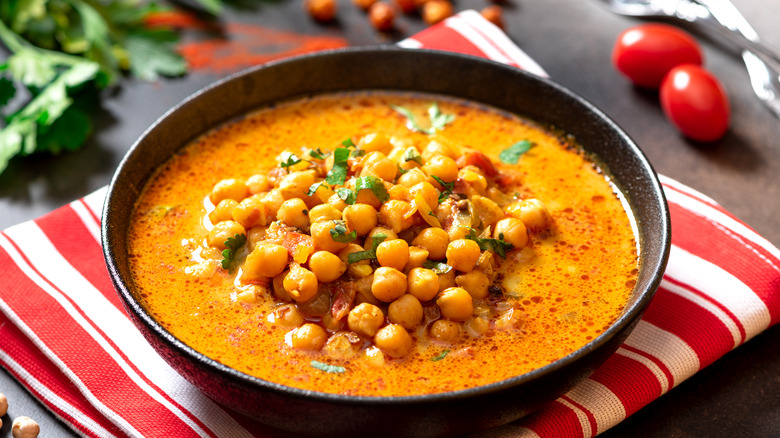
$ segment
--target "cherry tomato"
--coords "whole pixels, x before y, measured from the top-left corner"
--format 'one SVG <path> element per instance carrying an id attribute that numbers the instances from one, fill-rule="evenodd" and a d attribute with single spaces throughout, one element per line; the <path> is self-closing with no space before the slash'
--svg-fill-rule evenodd
<path id="1" fill-rule="evenodd" d="M 637 85 L 642 87 L 657 88 L 670 70 L 675 67 L 682 64 L 702 64 L 702 52 L 696 40 L 686 32 L 670 25 L 652 23 L 635 26 L 624 31 L 617 39 L 612 55 L 613 64 L 621 72 Z"/>
<path id="2" fill-rule="evenodd" d="M 662 108 L 667 117 L 687 138 L 702 142 L 711 142 L 717 140 L 723 136 L 728 128 L 730 113 L 729 101 L 724 88 L 716 77 L 701 67 L 694 65 L 681 65 L 671 70 L 662 83 L 660 90 L 660 99 Z"/>

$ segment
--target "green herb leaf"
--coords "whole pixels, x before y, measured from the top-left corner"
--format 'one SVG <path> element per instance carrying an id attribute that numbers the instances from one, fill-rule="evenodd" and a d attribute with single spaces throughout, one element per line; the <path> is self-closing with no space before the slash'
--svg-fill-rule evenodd
<path id="1" fill-rule="evenodd" d="M 348 171 L 349 148 L 337 148 L 334 152 L 334 165 L 328 172 L 325 180 L 328 184 L 335 185 L 344 185 Z"/>
<path id="2" fill-rule="evenodd" d="M 421 165 L 423 164 L 421 155 L 420 155 L 415 147 L 411 147 L 404 151 L 402 158 L 404 162 L 413 161 Z"/>
<path id="3" fill-rule="evenodd" d="M 428 114 L 431 122 L 432 130 L 443 130 L 447 124 L 451 123 L 455 120 L 455 116 L 452 114 L 445 114 L 440 111 L 438 104 L 435 102 L 428 108 Z"/>
<path id="4" fill-rule="evenodd" d="M 0 107 L 4 106 L 15 96 L 16 90 L 15 86 L 13 81 L 3 76 L 0 76 Z"/>
<path id="5" fill-rule="evenodd" d="M 340 366 L 332 365 L 324 363 L 314 360 L 310 361 L 310 366 L 324 372 L 329 373 L 344 373 L 346 370 L 346 368 Z"/>
<path id="6" fill-rule="evenodd" d="M 378 200 L 382 203 L 386 202 L 390 197 L 385 187 L 382 179 L 372 175 L 362 176 L 355 180 L 355 193 L 359 193 L 360 190 L 367 189 L 371 190 Z"/>
<path id="7" fill-rule="evenodd" d="M 443 186 L 443 190 L 441 191 L 438 199 L 438 203 L 441 203 L 449 197 L 452 193 L 454 189 L 454 182 L 450 182 L 448 183 L 443 180 L 438 176 L 432 175 L 431 177 L 435 180 L 441 185 Z"/>
<path id="8" fill-rule="evenodd" d="M 342 199 L 346 204 L 350 205 L 354 205 L 356 201 L 356 196 L 355 192 L 347 188 L 337 188 L 336 192 L 340 199 Z"/>
<path id="9" fill-rule="evenodd" d="M 470 233 L 464 238 L 474 240 L 479 246 L 481 250 L 489 250 L 503 258 L 506 258 L 506 252 L 515 249 L 513 245 L 503 240 L 503 233 L 499 234 L 499 239 L 485 238 L 481 238 L 477 236 L 476 230 L 469 227 Z"/>
<path id="10" fill-rule="evenodd" d="M 438 275 L 445 274 L 451 271 L 453 267 L 447 264 L 430 260 L 426 260 L 421 267 L 431 270 Z"/>
<path id="11" fill-rule="evenodd" d="M 442 360 L 450 353 L 450 350 L 449 349 L 445 349 L 438 355 L 432 358 L 431 357 L 431 361 L 435 361 L 434 362 Z"/>
<path id="12" fill-rule="evenodd" d="M 235 234 L 235 237 L 229 237 L 224 243 L 226 247 L 222 252 L 223 260 L 222 258 L 221 264 L 222 268 L 227 270 L 231 268 L 231 266 L 235 259 L 237 253 L 240 248 L 245 244 L 247 239 L 245 234 Z"/>
<path id="13" fill-rule="evenodd" d="M 187 63 L 178 53 L 174 47 L 179 37 L 174 33 L 167 30 L 155 29 L 157 30 L 140 30 L 129 33 L 126 38 L 125 42 L 130 62 L 130 70 L 133 75 L 141 80 L 150 81 L 157 81 L 160 75 L 171 77 L 179 76 L 185 74 L 187 69 Z"/>
<path id="14" fill-rule="evenodd" d="M 294 166 L 302 162 L 303 160 L 296 155 L 291 153 L 287 156 L 286 161 L 280 162 L 280 167 L 288 169 L 287 170 L 288 174 L 292 172 L 291 171 L 290 167 Z"/>
<path id="15" fill-rule="evenodd" d="M 324 181 L 321 181 L 310 186 L 310 187 L 306 193 L 307 196 L 313 196 L 320 187 L 324 185 L 328 187 Z"/>
<path id="16" fill-rule="evenodd" d="M 198 3 L 203 7 L 206 11 L 215 16 L 220 14 L 223 6 L 221 0 L 194 0 Z"/>
<path id="17" fill-rule="evenodd" d="M 367 260 L 376 259 L 376 251 L 378 247 L 388 236 L 383 233 L 376 233 L 372 238 L 372 246 L 371 250 L 355 252 L 349 254 L 347 258 L 349 264 L 352 264 L 362 260 Z"/>
<path id="18" fill-rule="evenodd" d="M 309 155 L 313 158 L 319 160 L 323 160 L 330 156 L 332 154 L 323 152 L 320 148 L 315 149 L 317 150 L 311 150 L 309 151 Z"/>
<path id="19" fill-rule="evenodd" d="M 503 162 L 509 164 L 517 164 L 521 155 L 522 155 L 531 149 L 535 144 L 527 140 L 522 140 L 510 146 L 502 151 L 499 155 L 499 159 Z"/>
<path id="20" fill-rule="evenodd" d="M 349 243 L 353 241 L 357 238 L 357 230 L 349 231 L 344 221 L 338 220 L 336 223 L 335 227 L 330 230 L 331 238 L 336 242 L 345 243 Z"/>
<path id="21" fill-rule="evenodd" d="M 356 146 L 350 137 L 341 142 L 342 145 L 347 148 L 352 147 L 356 147 Z"/>
<path id="22" fill-rule="evenodd" d="M 362 149 L 355 149 L 354 151 L 353 149 L 350 155 L 351 158 L 356 158 L 361 157 L 366 155 L 366 151 Z"/>

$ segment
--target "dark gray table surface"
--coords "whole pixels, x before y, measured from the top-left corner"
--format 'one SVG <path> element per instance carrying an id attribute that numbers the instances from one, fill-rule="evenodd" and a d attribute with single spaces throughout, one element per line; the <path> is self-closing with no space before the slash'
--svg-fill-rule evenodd
<path id="1" fill-rule="evenodd" d="M 724 82 L 731 100 L 732 118 L 730 131 L 722 141 L 705 147 L 688 142 L 663 118 L 656 93 L 635 89 L 610 64 L 611 47 L 620 31 L 641 21 L 617 16 L 602 8 L 597 0 L 513 0 L 504 7 L 508 35 L 547 70 L 551 77 L 599 106 L 636 140 L 658 172 L 676 179 L 712 197 L 774 244 L 780 247 L 780 121 L 760 104 L 749 87 L 748 76 L 736 51 L 698 34 L 705 52 L 706 66 Z M 12 160 L 8 170 L 0 176 L 0 229 L 39 216 L 107 184 L 118 163 L 135 139 L 159 116 L 188 95 L 216 79 L 214 75 L 194 73 L 182 78 L 165 80 L 152 84 L 126 79 L 115 89 L 105 93 L 101 109 L 95 114 L 95 132 L 83 150 L 54 158 L 43 156 Z M 707 436 L 780 437 L 780 328 L 774 327 L 755 337 L 602 436 L 694 437 Z M 269 2 L 241 2 L 248 7 L 238 10 L 229 8 L 220 20 L 256 24 L 275 29 L 314 35 L 328 35 L 346 38 L 353 45 L 392 43 L 425 27 L 418 17 L 403 17 L 398 22 L 398 31 L 388 36 L 374 32 L 364 14 L 346 0 L 341 0 L 337 24 L 325 26 L 314 23 L 302 11 L 301 0 L 281 0 Z M 9 437 L 12 416 L 27 415 L 39 420 L 45 437 L 69 436 L 73 434 L 27 394 L 4 369 L 0 374 L 0 389 L 13 403 L 0 432 L 0 438 Z M 732 0 L 769 45 L 780 49 L 780 2 L 761 0 Z M 487 0 L 455 0 L 456 10 L 488 6 Z"/>

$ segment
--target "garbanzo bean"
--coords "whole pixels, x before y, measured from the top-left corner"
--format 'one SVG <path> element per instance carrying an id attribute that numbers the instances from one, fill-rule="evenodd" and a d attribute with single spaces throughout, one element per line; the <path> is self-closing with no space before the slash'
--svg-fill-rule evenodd
<path id="1" fill-rule="evenodd" d="M 318 282 L 316 276 L 309 270 L 294 263 L 290 265 L 290 270 L 284 278 L 283 283 L 284 288 L 293 299 L 298 302 L 304 302 L 313 298 L 318 293 Z"/>
<path id="2" fill-rule="evenodd" d="M 469 335 L 473 337 L 479 337 L 483 335 L 488 331 L 490 327 L 490 323 L 486 318 L 482 317 L 474 317 L 465 323 L 465 327 Z"/>
<path id="3" fill-rule="evenodd" d="M 268 209 L 259 196 L 252 196 L 242 200 L 232 211 L 232 218 L 246 228 L 249 228 L 255 226 L 265 226 L 270 222 Z"/>
<path id="4" fill-rule="evenodd" d="M 361 303 L 352 309 L 349 313 L 347 322 L 350 330 L 361 335 L 369 337 L 373 337 L 384 322 L 385 316 L 380 308 L 370 303 Z"/>
<path id="5" fill-rule="evenodd" d="M 255 194 L 268 191 L 272 186 L 271 182 L 266 175 L 257 174 L 251 176 L 247 179 L 246 184 L 251 194 Z"/>
<path id="6" fill-rule="evenodd" d="M 315 172 L 312 170 L 293 172 L 283 177 L 279 184 L 279 190 L 284 199 L 300 198 L 306 200 L 312 198 L 306 195 L 311 185 L 313 185 L 315 181 Z"/>
<path id="7" fill-rule="evenodd" d="M 388 267 L 379 267 L 374 273 L 374 277 L 371 290 L 374 297 L 383 302 L 391 302 L 406 293 L 407 287 L 407 280 L 406 275 L 394 268 Z"/>
<path id="8" fill-rule="evenodd" d="M 336 255 L 327 251 L 317 251 L 310 257 L 308 265 L 311 270 L 316 276 L 318 281 L 322 283 L 326 283 L 334 281 L 340 277 L 347 270 L 347 265 Z"/>
<path id="9" fill-rule="evenodd" d="M 440 260 L 445 259 L 447 247 L 449 243 L 449 236 L 446 231 L 440 228 L 435 228 L 431 227 L 423 230 L 412 240 L 412 245 L 418 246 L 428 251 L 430 260 Z"/>
<path id="10" fill-rule="evenodd" d="M 443 290 L 436 302 L 443 316 L 450 319 L 460 321 L 467 321 L 473 314 L 474 309 L 472 297 L 465 289 L 458 287 L 453 287 Z"/>
<path id="11" fill-rule="evenodd" d="M 428 258 L 428 251 L 422 248 L 415 246 L 409 246 L 409 261 L 406 267 L 407 270 L 411 270 L 418 267 L 422 267 Z"/>
<path id="12" fill-rule="evenodd" d="M 453 14 L 453 8 L 451 3 L 447 0 L 432 0 L 426 2 L 423 6 L 422 15 L 425 22 L 430 25 L 435 24 L 449 17 Z"/>
<path id="13" fill-rule="evenodd" d="M 332 206 L 336 209 L 340 211 L 343 211 L 346 207 L 348 205 L 345 201 L 340 198 L 338 194 L 334 194 L 328 198 L 327 204 Z"/>
<path id="14" fill-rule="evenodd" d="M 242 282 L 253 282 L 275 277 L 282 273 L 286 268 L 288 264 L 288 252 L 283 246 L 266 242 L 260 242 L 247 257 L 243 266 L 243 272 L 241 278 Z"/>
<path id="15" fill-rule="evenodd" d="M 311 17 L 320 22 L 328 22 L 333 20 L 336 14 L 337 4 L 336 0 L 306 0 L 305 7 Z"/>
<path id="16" fill-rule="evenodd" d="M 418 299 L 414 296 L 409 294 L 405 294 L 391 303 L 388 309 L 388 317 L 391 323 L 397 324 L 408 330 L 413 330 L 421 323 L 423 316 L 423 308 Z"/>
<path id="17" fill-rule="evenodd" d="M 517 249 L 523 249 L 528 243 L 528 235 L 526 227 L 521 220 L 513 218 L 506 218 L 497 222 L 493 233 L 494 238 L 498 239 L 502 237 L 507 242 L 513 245 Z"/>
<path id="18" fill-rule="evenodd" d="M 373 175 L 387 181 L 394 181 L 397 171 L 397 165 L 384 154 L 380 152 L 369 152 L 363 160 L 363 168 L 361 172 L 361 176 Z"/>
<path id="19" fill-rule="evenodd" d="M 522 221 L 528 230 L 532 232 L 539 232 L 548 228 L 550 221 L 550 214 L 543 202 L 534 198 L 530 198 L 509 205 L 506 208 L 507 213 Z"/>
<path id="20" fill-rule="evenodd" d="M 371 133 L 362 137 L 358 142 L 358 148 L 369 152 L 378 151 L 386 154 L 391 150 L 392 146 L 387 135 L 380 133 Z"/>
<path id="21" fill-rule="evenodd" d="M 400 271 L 404 269 L 409 260 L 409 247 L 406 241 L 399 239 L 395 239 L 393 240 L 386 240 L 379 245 L 376 252 L 378 262 L 383 266 L 395 268 Z"/>
<path id="22" fill-rule="evenodd" d="M 229 220 L 216 223 L 209 233 L 207 239 L 209 246 L 220 249 L 226 249 L 225 242 L 229 238 L 235 237 L 236 234 L 240 235 L 242 234 L 246 234 L 245 228 L 237 222 Z"/>
<path id="23" fill-rule="evenodd" d="M 427 176 L 421 169 L 415 168 L 402 175 L 398 179 L 398 184 L 402 185 L 408 188 L 410 188 L 417 184 L 424 182 L 428 180 Z"/>
<path id="24" fill-rule="evenodd" d="M 468 239 L 459 239 L 449 243 L 446 252 L 447 264 L 460 271 L 465 272 L 470 272 L 476 264 L 480 256 L 481 251 L 476 241 Z"/>
<path id="25" fill-rule="evenodd" d="M 407 202 L 399 200 L 390 200 L 381 206 L 379 213 L 381 223 L 392 229 L 396 233 L 398 233 L 409 228 L 414 224 L 414 216 L 408 216 L 409 212 L 412 211 L 412 206 Z"/>
<path id="26" fill-rule="evenodd" d="M 304 320 L 303 316 L 297 308 L 294 305 L 286 304 L 274 309 L 272 313 L 273 322 L 288 327 L 297 327 L 303 324 Z"/>
<path id="27" fill-rule="evenodd" d="M 413 200 L 417 195 L 419 193 L 421 193 L 423 198 L 428 206 L 432 209 L 435 209 L 438 205 L 439 191 L 433 185 L 426 181 L 417 184 L 410 188 L 410 196 Z"/>
<path id="28" fill-rule="evenodd" d="M 425 162 L 422 169 L 428 176 L 436 176 L 447 182 L 452 182 L 457 178 L 458 168 L 455 160 L 449 157 L 441 155 L 435 155 Z M 434 181 L 434 186 L 440 185 L 432 179 L 429 181 Z"/>
<path id="29" fill-rule="evenodd" d="M 456 274 L 456 270 L 452 269 L 448 271 L 437 275 L 439 280 L 439 293 L 449 288 L 456 286 L 455 280 Z"/>
<path id="30" fill-rule="evenodd" d="M 277 219 L 280 220 L 289 226 L 301 229 L 305 229 L 309 227 L 308 207 L 302 199 L 298 198 L 291 198 L 283 202 L 277 214 Z"/>
<path id="31" fill-rule="evenodd" d="M 356 230 L 359 237 L 367 234 L 377 225 L 378 217 L 377 218 L 378 213 L 376 209 L 370 205 L 366 204 L 356 204 L 354 205 L 348 205 L 343 211 L 342 216 L 347 226 L 351 230 Z"/>
<path id="32" fill-rule="evenodd" d="M 408 202 L 412 199 L 410 196 L 409 189 L 401 184 L 396 184 L 388 191 L 390 199 L 403 201 Z"/>
<path id="33" fill-rule="evenodd" d="M 278 211 L 285 199 L 282 195 L 278 188 L 274 188 L 261 197 L 261 201 L 267 206 L 269 215 L 269 221 L 276 217 L 276 212 Z"/>
<path id="34" fill-rule="evenodd" d="M 215 209 L 210 212 L 208 216 L 209 217 L 209 221 L 213 224 L 226 220 L 233 220 L 232 211 L 238 204 L 237 200 L 230 199 L 223 199 L 216 205 Z"/>
<path id="35" fill-rule="evenodd" d="M 487 276 L 482 272 L 477 270 L 473 270 L 467 273 L 456 276 L 455 283 L 460 287 L 464 289 L 475 299 L 485 299 L 488 295 L 488 289 L 490 282 Z"/>
<path id="36" fill-rule="evenodd" d="M 331 232 L 338 224 L 336 221 L 321 221 L 310 224 L 310 233 L 316 249 L 328 251 L 336 253 L 347 246 L 347 242 L 338 242 L 334 241 Z"/>
<path id="37" fill-rule="evenodd" d="M 345 332 L 337 332 L 332 334 L 326 343 L 323 349 L 328 356 L 337 359 L 347 359 L 356 356 L 359 352 L 362 340 L 353 333 Z"/>
<path id="38" fill-rule="evenodd" d="M 306 323 L 294 330 L 291 337 L 292 346 L 297 349 L 312 350 L 319 350 L 324 346 L 328 336 L 324 329 L 318 325 L 311 323 Z"/>
<path id="39" fill-rule="evenodd" d="M 368 234 L 364 242 L 364 250 L 370 250 L 373 246 L 373 237 L 380 234 L 383 234 L 387 236 L 383 241 L 398 239 L 398 235 L 391 229 L 381 226 L 379 226 L 372 229 Z"/>
<path id="40" fill-rule="evenodd" d="M 374 344 L 386 354 L 392 357 L 398 358 L 406 356 L 412 348 L 412 338 L 404 328 L 396 324 L 389 324 L 378 331 L 374 337 Z"/>
<path id="41" fill-rule="evenodd" d="M 342 212 L 330 204 L 322 204 L 314 207 L 310 209 L 308 215 L 310 223 L 322 221 L 329 221 L 338 220 L 342 218 Z"/>
<path id="42" fill-rule="evenodd" d="M 212 190 L 209 196 L 212 204 L 216 205 L 224 199 L 232 199 L 236 201 L 240 201 L 249 195 L 249 189 L 244 182 L 236 179 L 224 179 L 217 183 Z"/>
<path id="43" fill-rule="evenodd" d="M 382 32 L 388 32 L 393 29 L 393 25 L 395 17 L 395 13 L 392 7 L 390 7 L 387 3 L 379 2 L 372 5 L 369 10 L 369 18 L 371 23 L 374 28 Z"/>
<path id="44" fill-rule="evenodd" d="M 412 269 L 409 273 L 407 278 L 408 286 L 408 293 L 422 301 L 428 301 L 434 298 L 439 291 L 439 279 L 438 275 L 429 269 L 418 267 Z"/>
<path id="45" fill-rule="evenodd" d="M 461 331 L 460 325 L 456 322 L 447 320 L 440 319 L 433 322 L 429 328 L 428 333 L 431 338 L 439 342 L 452 343 L 459 339 Z"/>

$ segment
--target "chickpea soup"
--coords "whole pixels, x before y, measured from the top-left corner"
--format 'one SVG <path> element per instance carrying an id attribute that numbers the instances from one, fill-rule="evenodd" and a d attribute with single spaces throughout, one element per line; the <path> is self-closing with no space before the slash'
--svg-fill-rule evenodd
<path id="1" fill-rule="evenodd" d="M 128 237 L 134 292 L 143 305 L 168 331 L 199 352 L 244 373 L 293 387 L 340 394 L 396 396 L 453 391 L 495 382 L 542 367 L 577 350 L 611 325 L 622 312 L 636 281 L 639 248 L 623 202 L 603 171 L 569 138 L 502 111 L 451 98 L 414 94 L 366 92 L 312 97 L 264 108 L 208 133 L 180 151 L 154 174 L 134 210 Z"/>

